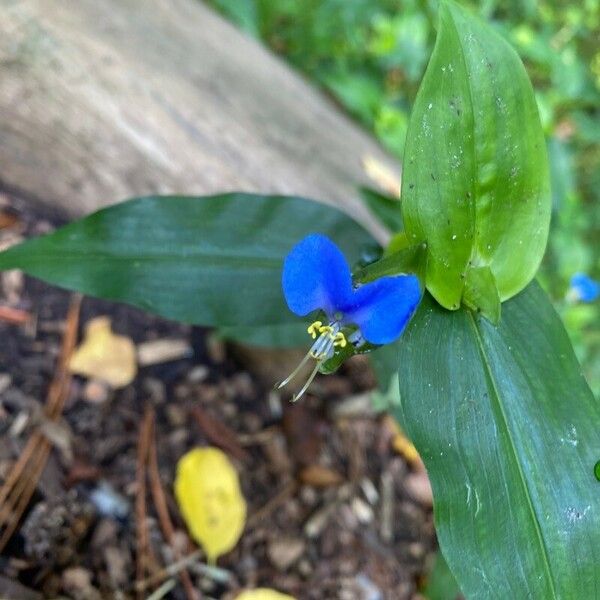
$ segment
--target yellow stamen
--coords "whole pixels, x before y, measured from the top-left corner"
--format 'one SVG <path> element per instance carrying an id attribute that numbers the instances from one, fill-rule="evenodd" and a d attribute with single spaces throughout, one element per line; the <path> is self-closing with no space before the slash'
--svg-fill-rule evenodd
<path id="1" fill-rule="evenodd" d="M 338 332 L 334 337 L 334 346 L 339 346 L 337 347 L 345 348 L 347 344 L 347 340 L 343 332 Z"/>
<path id="2" fill-rule="evenodd" d="M 323 326 L 322 321 L 317 320 L 311 324 L 307 329 L 308 334 L 311 335 L 312 339 L 316 339 L 317 335 L 317 333 L 321 333 L 322 331 L 321 330 Z"/>

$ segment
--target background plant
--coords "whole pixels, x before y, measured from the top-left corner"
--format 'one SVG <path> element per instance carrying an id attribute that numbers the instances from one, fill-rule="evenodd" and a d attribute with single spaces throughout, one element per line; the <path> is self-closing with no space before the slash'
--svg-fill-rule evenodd
<path id="1" fill-rule="evenodd" d="M 553 217 L 549 247 L 539 277 L 561 313 L 587 377 L 596 396 L 600 396 L 600 304 L 568 304 L 564 300 L 572 274 L 581 270 L 600 280 L 600 88 L 600 2 L 596 0 L 577 2 L 518 0 L 487 0 L 483 2 L 463 2 L 511 42 L 522 57 L 534 86 L 547 142 L 552 182 Z M 250 34 L 257 37 L 320 85 L 344 108 L 373 132 L 388 149 L 402 159 L 409 115 L 435 40 L 437 2 L 417 0 L 211 0 L 212 4 Z"/>

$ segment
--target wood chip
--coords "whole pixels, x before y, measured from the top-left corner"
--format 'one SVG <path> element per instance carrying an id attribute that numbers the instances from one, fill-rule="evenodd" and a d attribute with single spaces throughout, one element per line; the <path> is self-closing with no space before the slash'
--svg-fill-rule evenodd
<path id="1" fill-rule="evenodd" d="M 285 571 L 298 561 L 304 553 L 306 547 L 305 542 L 301 538 L 287 537 L 277 538 L 270 541 L 267 547 L 267 555 L 272 564 L 280 571 Z"/>
<path id="2" fill-rule="evenodd" d="M 192 413 L 198 425 L 203 433 L 210 442 L 232 456 L 242 461 L 247 461 L 251 458 L 247 451 L 243 448 L 238 440 L 237 434 L 220 420 L 213 417 L 206 411 L 198 406 L 193 409 Z"/>
<path id="3" fill-rule="evenodd" d="M 344 477 L 340 474 L 332 469 L 318 464 L 314 464 L 303 468 L 299 474 L 300 481 L 304 484 L 316 487 L 321 487 L 338 486 L 344 482 Z"/>
<path id="4" fill-rule="evenodd" d="M 140 367 L 144 367 L 152 365 L 164 363 L 190 357 L 194 353 L 188 341 L 184 339 L 160 339 L 141 343 L 137 347 L 137 351 L 138 363 Z"/>
<path id="5" fill-rule="evenodd" d="M 404 481 L 405 488 L 410 496 L 424 507 L 428 508 L 433 505 L 433 495 L 431 485 L 428 477 L 426 471 L 419 471 L 408 474 Z"/>

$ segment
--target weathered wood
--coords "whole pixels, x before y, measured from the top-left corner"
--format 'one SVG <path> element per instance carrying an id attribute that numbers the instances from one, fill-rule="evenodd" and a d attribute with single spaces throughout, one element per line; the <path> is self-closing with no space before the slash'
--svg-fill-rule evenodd
<path id="1" fill-rule="evenodd" d="M 0 0 L 0 180 L 3 186 L 55 204 L 77 215 L 134 195 L 181 192 L 203 194 L 232 190 L 303 195 L 337 204 L 362 220 L 382 240 L 382 230 L 367 215 L 357 196 L 357 186 L 368 181 L 360 162 L 367 156 L 394 165 L 372 139 L 301 78 L 252 39 L 248 38 L 196 0 Z"/>

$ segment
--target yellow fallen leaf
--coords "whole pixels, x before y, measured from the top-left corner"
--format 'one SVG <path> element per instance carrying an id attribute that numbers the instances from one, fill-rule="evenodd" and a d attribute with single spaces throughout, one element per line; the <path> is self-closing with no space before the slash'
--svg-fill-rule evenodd
<path id="1" fill-rule="evenodd" d="M 265 588 L 256 588 L 258 589 L 244 591 L 235 597 L 235 600 L 295 600 L 294 596 L 287 595 L 271 589 Z"/>
<path id="2" fill-rule="evenodd" d="M 74 352 L 69 363 L 69 368 L 72 373 L 88 377 L 102 380 L 114 388 L 119 388 L 128 385 L 135 377 L 137 371 L 135 347 L 132 341 L 125 336 L 117 335 L 112 332 L 110 319 L 106 317 L 98 317 L 91 320 L 87 325 L 84 340 L 80 346 Z"/>
<path id="3" fill-rule="evenodd" d="M 392 440 L 392 446 L 396 452 L 404 457 L 409 464 L 416 465 L 420 463 L 420 457 L 415 447 L 412 443 L 402 432 L 394 436 Z"/>
<path id="4" fill-rule="evenodd" d="M 235 546 L 243 531 L 246 517 L 246 503 L 242 495 L 237 472 L 227 457 L 221 450 L 214 448 L 196 448 L 185 454 L 178 462 L 175 484 L 175 493 L 180 510 L 190 532 L 196 541 L 201 544 L 210 563 L 214 563 L 218 557 L 229 551 Z"/>
<path id="5" fill-rule="evenodd" d="M 367 155 L 362 158 L 362 164 L 365 172 L 370 179 L 375 183 L 386 193 L 393 197 L 400 198 L 401 184 L 399 177 L 386 165 L 373 156 Z"/>
<path id="6" fill-rule="evenodd" d="M 384 418 L 385 424 L 393 434 L 391 442 L 392 448 L 399 454 L 404 457 L 407 462 L 415 468 L 419 468 L 422 466 L 422 462 L 417 450 L 410 440 L 405 435 L 405 434 L 394 418 L 387 414 Z"/>

